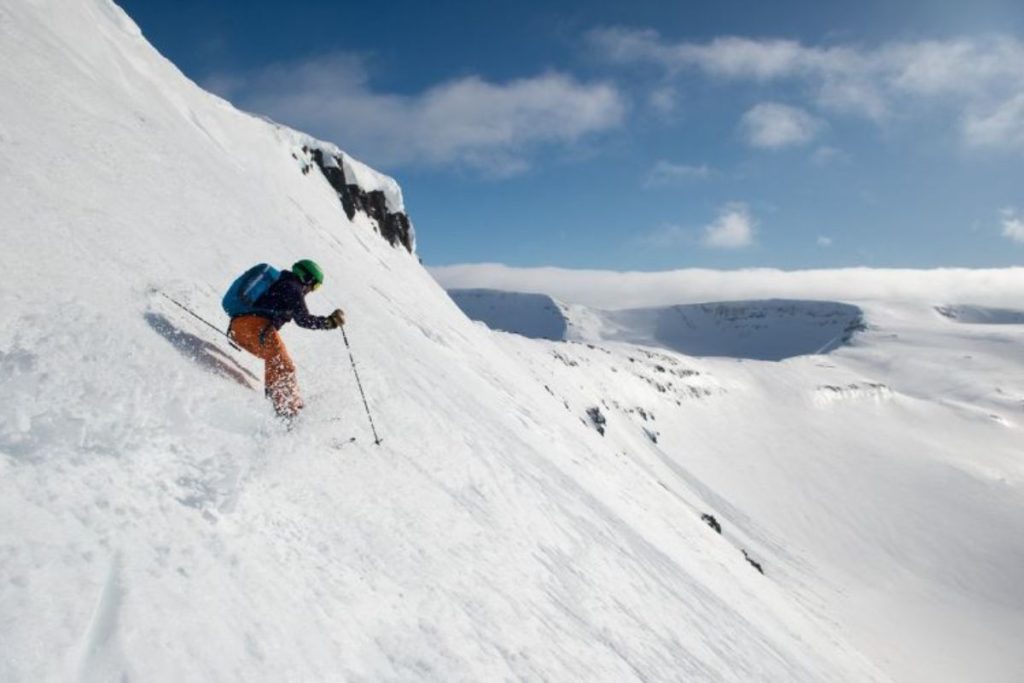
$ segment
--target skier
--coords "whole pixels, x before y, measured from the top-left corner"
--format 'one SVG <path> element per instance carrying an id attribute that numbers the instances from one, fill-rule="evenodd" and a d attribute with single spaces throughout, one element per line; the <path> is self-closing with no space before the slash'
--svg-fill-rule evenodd
<path id="1" fill-rule="evenodd" d="M 345 324 L 344 312 L 338 308 L 326 317 L 309 314 L 304 297 L 322 285 L 324 278 L 321 268 L 312 260 L 304 259 L 295 263 L 290 270 L 279 271 L 264 264 L 255 267 L 237 279 L 225 297 L 225 309 L 231 316 L 228 336 L 244 349 L 265 361 L 265 393 L 271 400 L 278 415 L 290 422 L 303 407 L 296 379 L 296 368 L 278 332 L 283 325 L 292 320 L 301 327 L 308 329 L 335 329 Z M 251 305 L 229 305 L 229 301 L 245 300 L 247 291 L 264 289 L 266 290 L 252 301 Z"/>

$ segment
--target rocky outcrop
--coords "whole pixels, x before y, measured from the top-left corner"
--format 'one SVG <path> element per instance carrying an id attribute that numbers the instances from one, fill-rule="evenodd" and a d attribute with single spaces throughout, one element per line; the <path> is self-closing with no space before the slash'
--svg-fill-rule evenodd
<path id="1" fill-rule="evenodd" d="M 764 570 L 761 563 L 752 558 L 745 549 L 742 549 L 743 556 L 749 564 L 761 574 L 764 575 Z"/>
<path id="2" fill-rule="evenodd" d="M 374 189 L 367 190 L 346 177 L 344 159 L 318 148 L 304 146 L 302 152 L 310 157 L 336 192 L 347 216 L 351 220 L 358 210 L 375 221 L 378 233 L 393 246 L 400 244 L 413 254 L 415 246 L 414 232 L 407 215 L 401 211 L 392 211 L 388 204 L 387 195 L 382 190 Z"/>
<path id="3" fill-rule="evenodd" d="M 713 515 L 707 513 L 701 514 L 701 519 L 711 527 L 717 534 L 722 534 L 721 525 Z"/>
<path id="4" fill-rule="evenodd" d="M 589 419 L 591 425 L 601 436 L 605 435 L 607 420 L 601 411 L 599 407 L 595 406 L 586 410 L 586 413 Z"/>

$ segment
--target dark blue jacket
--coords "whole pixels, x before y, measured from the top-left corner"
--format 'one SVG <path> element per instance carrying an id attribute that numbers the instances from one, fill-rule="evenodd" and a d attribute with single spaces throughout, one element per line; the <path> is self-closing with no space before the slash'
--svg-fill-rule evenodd
<path id="1" fill-rule="evenodd" d="M 318 316 L 310 314 L 305 302 L 304 286 L 297 276 L 288 270 L 284 270 L 268 291 L 255 302 L 255 308 L 259 311 L 259 315 L 267 317 L 276 329 L 293 320 L 301 327 L 308 329 L 330 329 L 332 325 L 328 317 Z"/>

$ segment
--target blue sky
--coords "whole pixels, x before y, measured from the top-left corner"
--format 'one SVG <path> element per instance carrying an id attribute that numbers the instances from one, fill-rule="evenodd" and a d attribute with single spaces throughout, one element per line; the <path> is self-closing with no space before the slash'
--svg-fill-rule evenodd
<path id="1" fill-rule="evenodd" d="M 582 2 L 262 2 L 132 0 L 121 2 L 152 43 L 194 79 L 238 104 L 333 142 L 401 181 L 427 265 L 481 262 L 625 270 L 770 266 L 789 269 L 849 266 L 907 267 L 1020 265 L 1024 258 L 1024 8 L 1011 0 L 948 2 Z"/>

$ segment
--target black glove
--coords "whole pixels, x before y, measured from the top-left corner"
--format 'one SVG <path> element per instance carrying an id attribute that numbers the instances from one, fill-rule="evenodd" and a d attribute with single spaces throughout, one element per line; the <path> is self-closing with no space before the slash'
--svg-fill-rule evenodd
<path id="1" fill-rule="evenodd" d="M 333 329 L 345 325 L 345 318 L 344 313 L 341 309 L 337 309 L 328 316 L 329 325 L 329 329 Z"/>

